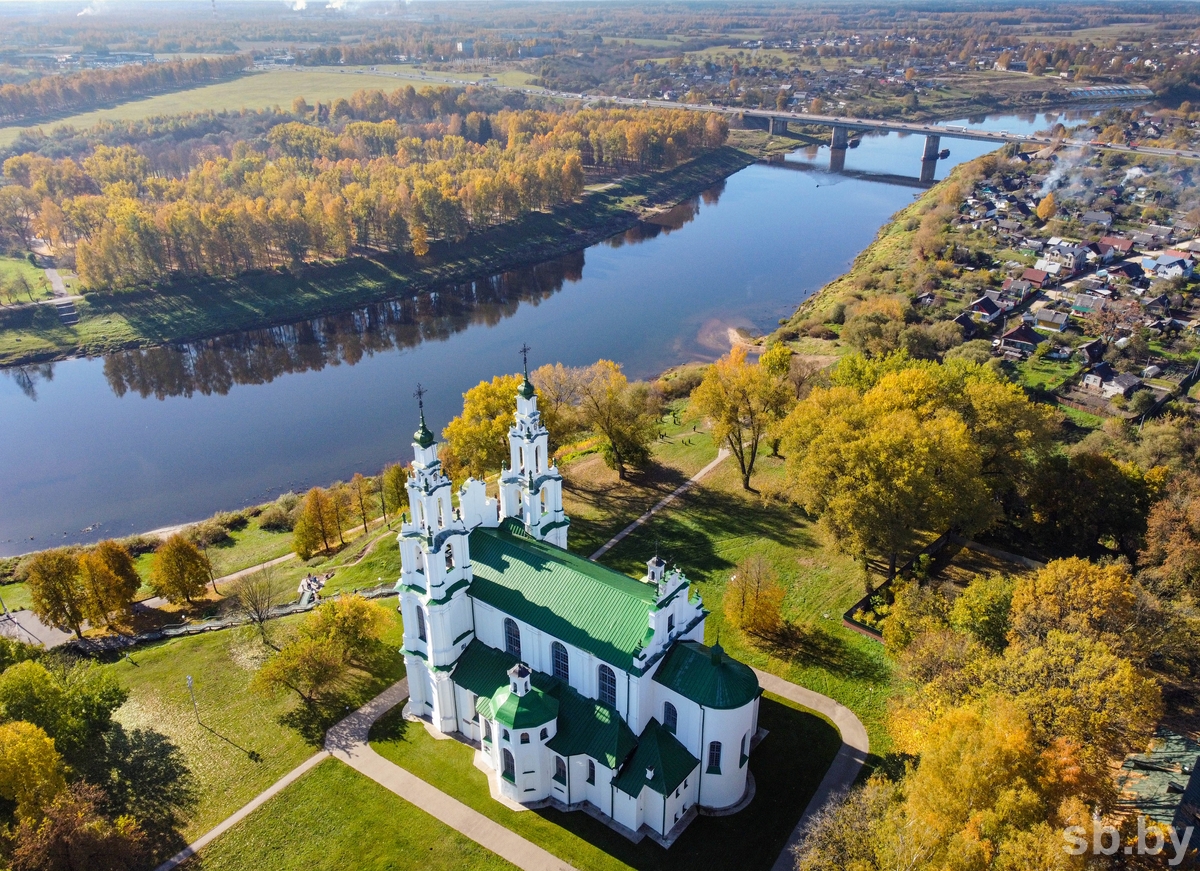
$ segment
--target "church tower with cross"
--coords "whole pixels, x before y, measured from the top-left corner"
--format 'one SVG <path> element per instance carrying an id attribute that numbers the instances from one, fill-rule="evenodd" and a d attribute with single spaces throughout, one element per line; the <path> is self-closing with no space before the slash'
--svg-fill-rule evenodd
<path id="1" fill-rule="evenodd" d="M 548 430 L 542 425 L 537 405 L 537 396 L 528 374 L 528 344 L 521 349 L 524 361 L 524 379 L 517 392 L 515 424 L 509 429 L 510 462 L 500 477 L 500 504 L 502 516 L 520 519 L 530 536 L 566 549 L 569 523 L 562 504 L 562 477 L 550 458 Z"/>
<path id="2" fill-rule="evenodd" d="M 407 488 L 410 512 L 399 530 L 401 573 L 397 586 L 403 618 L 404 656 L 410 697 L 404 713 L 476 747 L 475 764 L 488 773 L 492 795 L 530 806 L 548 805 L 565 812 L 586 807 L 635 839 L 646 832 L 671 841 L 704 810 L 736 810 L 753 794 L 748 762 L 763 733 L 757 726 L 761 688 L 753 670 L 703 641 L 707 610 L 699 593 L 678 566 L 671 566 L 655 552 L 642 577 L 632 577 L 566 550 L 568 523 L 562 504 L 563 479 L 551 458 L 549 436 L 541 418 L 524 347 L 525 375 L 516 392 L 507 466 L 501 470 L 498 498 L 488 497 L 485 481 L 469 478 L 453 497 L 423 413 L 423 388 L 415 393 L 421 413 Z"/>

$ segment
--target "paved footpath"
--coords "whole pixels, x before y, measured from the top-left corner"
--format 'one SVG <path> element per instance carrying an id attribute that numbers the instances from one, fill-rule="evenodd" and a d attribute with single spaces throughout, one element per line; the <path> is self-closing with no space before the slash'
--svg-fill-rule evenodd
<path id="1" fill-rule="evenodd" d="M 597 560 L 609 550 L 677 498 L 685 493 L 693 486 L 717 467 L 731 452 L 723 446 L 718 452 L 716 458 L 687 481 L 661 500 L 603 545 L 588 558 L 592 560 Z"/>
<path id="2" fill-rule="evenodd" d="M 368 745 L 370 727 L 386 712 L 404 701 L 409 694 L 405 678 L 330 729 L 324 744 L 328 752 L 399 796 L 525 871 L 576 871 L 571 865 L 443 792 L 381 756 Z"/>
<path id="3" fill-rule="evenodd" d="M 866 760 L 869 750 L 869 739 L 864 726 L 854 713 L 834 700 L 771 674 L 753 669 L 763 690 L 800 704 L 829 718 L 840 732 L 843 743 L 784 848 L 773 866 L 771 871 L 790 871 L 795 865 L 793 851 L 803 838 L 805 826 L 810 816 L 816 813 L 836 794 L 850 788 Z"/>
<path id="4" fill-rule="evenodd" d="M 574 867 L 379 755 L 368 743 L 370 729 L 377 720 L 408 697 L 407 679 L 403 679 L 331 728 L 326 736 L 325 750 L 306 760 L 222 823 L 154 870 L 171 871 L 329 756 L 338 759 L 524 871 L 576 871 Z M 805 820 L 836 793 L 850 787 L 866 759 L 869 745 L 865 728 L 851 711 L 831 699 L 767 673 L 754 670 L 764 690 L 783 697 L 829 717 L 841 732 L 843 744 L 771 871 L 787 871 L 794 866 L 792 850 L 802 837 Z"/>
<path id="5" fill-rule="evenodd" d="M 197 852 L 240 822 L 288 786 L 298 780 L 318 764 L 331 756 L 327 751 L 320 751 L 295 768 L 232 815 L 178 853 L 157 867 L 154 871 L 170 871 L 194 856 Z"/>

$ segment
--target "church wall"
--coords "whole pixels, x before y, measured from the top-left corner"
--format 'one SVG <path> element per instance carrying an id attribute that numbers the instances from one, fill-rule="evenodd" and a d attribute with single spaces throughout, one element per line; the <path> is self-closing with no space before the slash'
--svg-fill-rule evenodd
<path id="1" fill-rule="evenodd" d="M 633 831 L 637 831 L 642 824 L 644 817 L 644 810 L 640 796 L 636 798 L 628 795 L 620 790 L 613 789 L 613 811 L 611 815 L 618 823 Z M 647 792 L 644 788 L 643 795 Z"/>
<path id="2" fill-rule="evenodd" d="M 647 723 L 651 716 L 656 718 L 660 723 L 664 723 L 664 705 L 669 702 L 675 707 L 677 714 L 676 738 L 697 758 L 703 760 L 701 752 L 701 729 L 704 717 L 698 704 L 682 696 L 648 677 L 645 682 L 652 688 L 651 701 L 646 716 Z"/>
<path id="3" fill-rule="evenodd" d="M 732 710 L 719 710 L 707 708 L 703 710 L 703 739 L 700 753 L 696 754 L 700 760 L 701 779 L 699 801 L 703 807 L 714 808 L 727 807 L 737 803 L 745 793 L 748 765 L 741 762 L 743 741 L 756 730 L 758 701 L 756 700 L 740 708 Z M 722 745 L 720 773 L 709 773 L 708 768 L 709 743 L 718 740 Z"/>
<path id="4" fill-rule="evenodd" d="M 665 815 L 655 826 L 663 836 L 670 832 L 677 822 L 686 814 L 687 810 L 695 805 L 701 767 L 697 766 L 677 788 L 665 797 Z"/>

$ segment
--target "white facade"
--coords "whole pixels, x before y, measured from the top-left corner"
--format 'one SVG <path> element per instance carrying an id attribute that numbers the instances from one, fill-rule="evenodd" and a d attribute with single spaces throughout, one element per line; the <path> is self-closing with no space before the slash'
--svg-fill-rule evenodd
<path id="1" fill-rule="evenodd" d="M 538 608 L 509 610 L 471 592 L 476 576 L 471 554 L 471 531 L 492 530 L 476 543 L 485 547 L 516 521 L 529 539 L 544 543 L 529 565 L 558 560 L 581 578 L 604 581 L 606 570 L 565 554 L 569 521 L 562 510 L 562 477 L 554 465 L 532 386 L 526 381 L 517 395 L 515 422 L 509 433 L 510 466 L 500 474 L 499 499 L 487 498 L 484 482 L 471 479 L 459 489 L 457 509 L 424 419 L 413 440 L 415 457 L 407 487 L 410 513 L 398 536 L 403 571 L 398 583 L 411 711 L 444 733 L 459 733 L 476 744 L 500 794 L 526 805 L 550 801 L 572 809 L 587 803 L 635 833 L 644 826 L 664 838 L 697 806 L 715 809 L 733 807 L 747 794 L 749 749 L 757 727 L 759 692 L 754 674 L 719 651 L 702 647 L 706 610 L 685 576 L 655 557 L 642 580 L 650 591 L 621 576 L 617 588 L 633 584 L 638 600 L 624 599 L 625 614 L 634 616 L 636 641 L 620 652 L 592 642 L 590 633 L 554 632 L 562 623 Z M 686 672 L 705 678 L 696 685 L 677 676 Z M 522 546 L 509 534 L 506 546 Z"/>

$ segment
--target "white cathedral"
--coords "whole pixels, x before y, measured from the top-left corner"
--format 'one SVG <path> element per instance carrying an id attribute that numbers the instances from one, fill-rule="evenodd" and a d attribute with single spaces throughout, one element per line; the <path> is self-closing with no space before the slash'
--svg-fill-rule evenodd
<path id="1" fill-rule="evenodd" d="M 589 806 L 630 833 L 646 832 L 669 843 L 700 810 L 730 809 L 748 797 L 748 757 L 756 740 L 760 687 L 751 668 L 702 643 L 707 612 L 685 576 L 655 556 L 642 579 L 634 579 L 566 551 L 569 522 L 563 511 L 561 475 L 551 461 L 547 431 L 541 424 L 535 391 L 527 375 L 516 396 L 515 425 L 509 430 L 510 465 L 500 476 L 498 500 L 487 497 L 484 482 L 470 478 L 458 491 L 458 510 L 423 416 L 414 438 L 415 459 L 407 485 L 412 517 L 398 534 L 403 570 L 398 584 L 411 712 L 444 734 L 456 733 L 475 747 L 499 794 L 518 803 L 572 810 Z"/>

